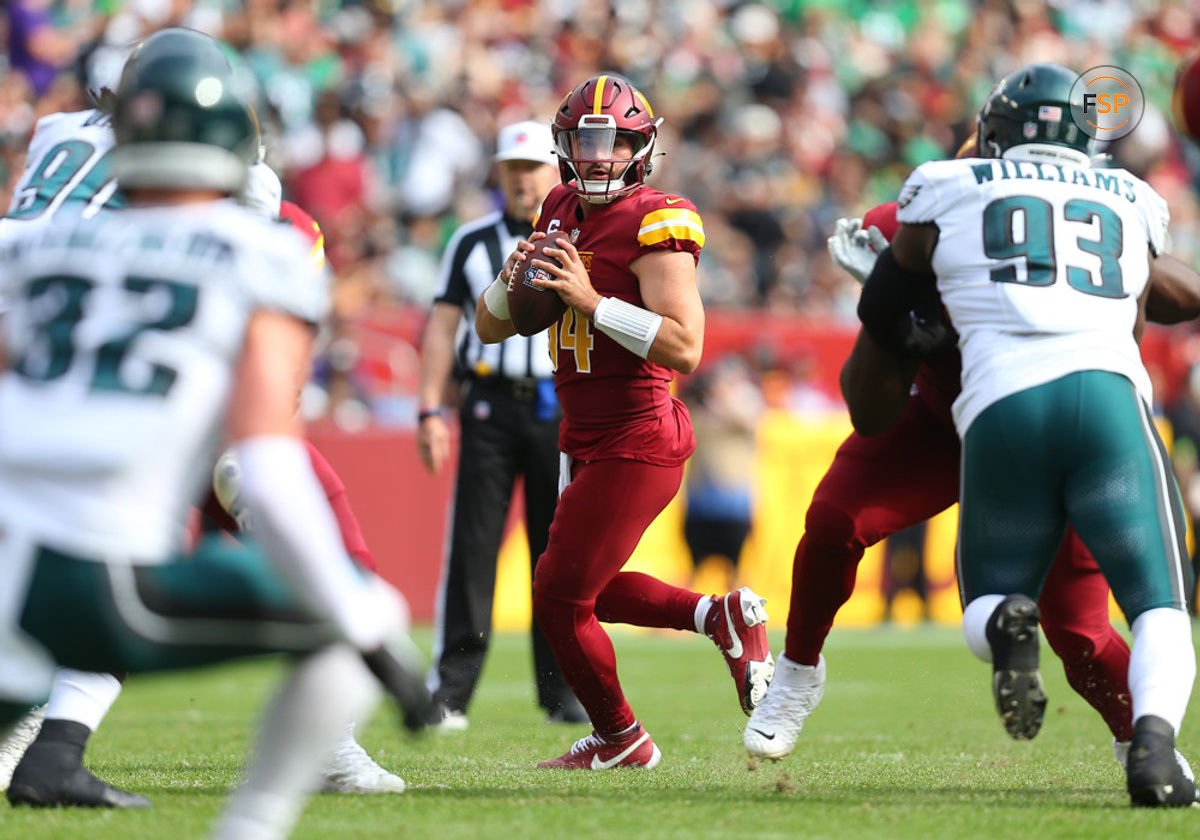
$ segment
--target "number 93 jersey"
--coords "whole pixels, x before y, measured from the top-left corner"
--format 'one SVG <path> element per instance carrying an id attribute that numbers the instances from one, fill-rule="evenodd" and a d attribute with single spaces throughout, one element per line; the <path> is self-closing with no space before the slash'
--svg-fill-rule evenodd
<path id="1" fill-rule="evenodd" d="M 2 325 L 7 369 L 0 377 L 0 511 L 8 521 L 21 523 L 37 540 L 64 551 L 149 562 L 165 559 L 181 539 L 189 505 L 199 498 L 215 458 L 248 319 L 257 309 L 276 309 L 313 324 L 323 317 L 328 299 L 326 276 L 313 265 L 308 244 L 292 227 L 264 219 L 228 200 L 189 205 L 104 210 L 88 221 L 60 211 L 55 224 L 17 237 L 0 248 L 0 283 L 11 308 Z"/>
<path id="2" fill-rule="evenodd" d="M 1153 394 L 1134 336 L 1140 300 L 1149 278 L 1149 258 L 1164 249 L 1168 215 L 1165 201 L 1143 181 L 1124 170 L 1009 159 L 960 159 L 924 163 L 911 174 L 900 195 L 897 219 L 906 224 L 935 223 L 941 232 L 932 259 L 941 299 L 959 335 L 963 363 L 962 392 L 954 405 L 955 423 L 961 435 L 984 408 L 1003 397 L 1081 370 L 1110 370 L 1130 378 L 1149 405 Z"/>

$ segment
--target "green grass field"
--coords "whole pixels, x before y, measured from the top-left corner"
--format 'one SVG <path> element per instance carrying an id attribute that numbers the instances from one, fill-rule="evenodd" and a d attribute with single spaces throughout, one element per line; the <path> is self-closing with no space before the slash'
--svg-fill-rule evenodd
<path id="1" fill-rule="evenodd" d="M 631 702 L 664 753 L 656 770 L 591 773 L 538 772 L 534 763 L 563 752 L 586 728 L 544 724 L 533 701 L 527 638 L 513 634 L 497 637 L 465 733 L 407 738 L 384 706 L 360 739 L 376 759 L 408 780 L 408 794 L 382 797 L 314 796 L 295 838 L 505 838 L 617 838 L 837 838 L 1179 838 L 1196 832 L 1200 815 L 1194 811 L 1151 812 L 1130 810 L 1107 731 L 1093 711 L 1067 688 L 1057 661 L 1043 644 L 1050 709 L 1041 735 L 1031 744 L 1009 741 L 991 707 L 988 668 L 969 655 L 956 629 L 922 627 L 908 630 L 834 631 L 827 649 L 829 676 L 824 701 L 807 726 L 796 752 L 782 763 L 749 767 L 741 747 L 742 716 L 723 662 L 709 641 L 691 635 L 614 633 L 623 682 Z M 89 765 L 107 780 L 151 797 L 154 810 L 128 813 L 6 809 L 0 817 L 0 838 L 95 840 L 204 837 L 237 773 L 258 711 L 281 671 L 278 662 L 242 664 L 198 673 L 133 679 L 89 749 Z M 1200 726 L 1193 717 L 1179 744 L 1186 755 L 1200 756 Z"/>

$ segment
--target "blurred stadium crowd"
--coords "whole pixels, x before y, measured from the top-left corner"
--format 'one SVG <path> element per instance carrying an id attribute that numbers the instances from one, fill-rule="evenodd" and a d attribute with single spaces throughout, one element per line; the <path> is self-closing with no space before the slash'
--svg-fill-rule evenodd
<path id="1" fill-rule="evenodd" d="M 313 412 L 344 401 L 388 422 L 387 402 L 356 400 L 353 372 L 364 357 L 381 356 L 394 377 L 416 372 L 412 341 L 429 306 L 441 250 L 454 226 L 493 207 L 490 158 L 498 126 L 521 118 L 549 119 L 565 90 L 597 70 L 618 70 L 639 85 L 664 121 L 658 149 L 665 155 L 651 183 L 690 196 L 703 212 L 708 239 L 700 273 L 707 306 L 761 310 L 815 324 L 854 326 L 858 288 L 826 255 L 825 242 L 835 220 L 893 198 L 910 169 L 924 160 L 951 155 L 972 127 L 975 112 L 996 78 L 1027 61 L 1052 60 L 1080 69 L 1112 62 L 1134 73 L 1146 92 L 1149 107 L 1138 129 L 1111 151 L 1117 162 L 1145 178 L 1171 202 L 1173 253 L 1200 266 L 1200 211 L 1196 198 L 1200 152 L 1173 131 L 1168 103 L 1175 67 L 1200 39 L 1200 0 L 977 0 L 765 0 L 343 0 L 7 0 L 0 102 L 0 177 L 12 188 L 34 120 L 43 113 L 83 107 L 85 89 L 112 83 L 132 42 L 165 25 L 186 25 L 220 37 L 237 51 L 255 91 L 269 161 L 283 177 L 286 196 L 310 211 L 324 227 L 328 256 L 338 276 L 335 331 L 318 373 L 326 384 Z M 393 421 L 412 407 L 400 400 Z"/>

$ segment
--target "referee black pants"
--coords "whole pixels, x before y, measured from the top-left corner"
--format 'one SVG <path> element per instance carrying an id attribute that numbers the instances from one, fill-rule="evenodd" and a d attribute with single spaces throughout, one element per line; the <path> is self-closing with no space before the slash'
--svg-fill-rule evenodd
<path id="1" fill-rule="evenodd" d="M 450 542 L 441 581 L 439 621 L 436 629 L 434 698 L 450 711 L 465 713 L 474 693 L 489 644 L 498 556 L 517 474 L 523 476 L 527 535 L 533 566 L 544 552 L 557 499 L 559 459 L 557 410 L 554 419 L 540 421 L 536 416 L 536 394 L 514 386 L 511 380 L 471 380 L 461 408 L 461 442 L 452 512 Z M 538 704 L 548 712 L 575 702 L 542 632 L 534 621 L 531 630 Z"/>

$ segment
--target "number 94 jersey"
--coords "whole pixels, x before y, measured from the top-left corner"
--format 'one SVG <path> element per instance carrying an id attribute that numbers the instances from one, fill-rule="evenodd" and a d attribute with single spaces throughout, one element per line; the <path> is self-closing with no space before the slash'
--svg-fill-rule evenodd
<path id="1" fill-rule="evenodd" d="M 60 207 L 77 204 L 84 205 L 83 215 L 90 216 L 106 204 L 116 206 L 121 203 L 111 171 L 108 155 L 115 143 L 110 115 L 95 109 L 51 114 L 38 121 L 27 152 L 24 171 L 13 192 L 12 202 L 0 227 L 0 240 L 21 231 L 48 223 Z"/>
<path id="2" fill-rule="evenodd" d="M 963 363 L 962 392 L 954 405 L 955 423 L 961 435 L 981 411 L 998 399 L 1081 370 L 1110 370 L 1130 378 L 1149 405 L 1153 392 L 1133 335 L 1142 293 L 1148 282 L 1150 256 L 1164 249 L 1168 214 L 1165 201 L 1144 182 L 1123 169 L 1095 169 L 1067 164 L 1001 159 L 960 159 L 925 163 L 911 174 L 900 195 L 897 219 L 904 224 L 935 223 L 941 233 L 932 259 L 941 298 L 959 335 Z"/>
<path id="3" fill-rule="evenodd" d="M 550 326 L 549 347 L 555 370 L 556 390 L 565 415 L 560 426 L 560 450 L 578 459 L 626 458 L 664 466 L 681 465 L 691 453 L 695 444 L 688 411 L 669 391 L 674 371 L 628 351 L 571 308 L 567 310 L 557 324 Z M 534 226 L 552 238 L 567 236 L 576 245 L 596 292 L 644 307 L 638 278 L 629 265 L 640 256 L 658 250 L 684 251 L 697 259 L 705 241 L 701 219 L 691 201 L 644 186 L 610 204 L 593 207 L 587 218 L 581 218 L 577 195 L 560 184 L 546 196 Z"/>
<path id="4" fill-rule="evenodd" d="M 2 324 L 7 368 L 0 376 L 0 508 L 9 522 L 20 522 L 34 539 L 63 551 L 149 562 L 166 559 L 182 537 L 187 512 L 211 474 L 248 321 L 255 309 L 274 309 L 315 324 L 323 315 L 329 298 L 326 277 L 313 264 L 308 243 L 290 226 L 263 219 L 229 200 L 187 205 L 104 210 L 86 221 L 61 210 L 54 223 L 0 246 L 0 283 L 11 307 Z"/>

